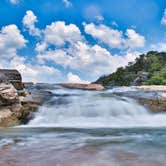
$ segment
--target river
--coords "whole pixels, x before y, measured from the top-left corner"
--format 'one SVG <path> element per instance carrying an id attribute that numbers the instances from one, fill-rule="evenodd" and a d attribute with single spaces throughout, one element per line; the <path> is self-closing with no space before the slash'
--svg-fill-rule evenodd
<path id="1" fill-rule="evenodd" d="M 166 166 L 166 114 L 162 113 L 158 114 L 153 113 L 143 106 L 139 105 L 135 100 L 125 97 L 115 95 L 111 92 L 118 91 L 128 91 L 128 88 L 115 89 L 98 92 L 96 91 L 89 91 L 66 89 L 56 85 L 51 87 L 51 91 L 54 93 L 54 97 L 49 101 L 39 108 L 38 112 L 35 114 L 35 118 L 26 125 L 0 130 L 0 166 L 73 166 Z"/>

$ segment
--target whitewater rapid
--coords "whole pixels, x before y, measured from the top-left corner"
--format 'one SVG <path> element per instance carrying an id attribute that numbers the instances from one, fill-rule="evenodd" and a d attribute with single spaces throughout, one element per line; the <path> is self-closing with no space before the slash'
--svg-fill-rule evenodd
<path id="1" fill-rule="evenodd" d="M 109 90 L 101 92 L 76 90 L 60 88 L 56 88 L 52 91 L 55 95 L 50 101 L 43 106 L 39 108 L 39 111 L 35 114 L 35 118 L 29 122 L 29 124 L 25 127 L 61 127 L 84 128 L 112 128 L 117 127 L 117 128 L 140 127 L 157 127 L 166 126 L 166 114 L 162 113 L 160 114 L 156 114 L 151 112 L 145 107 L 139 104 L 134 100 L 126 97 L 122 97 L 110 94 L 116 91 L 120 92 L 121 91 L 128 91 L 129 89 L 124 88 Z M 130 91 L 134 91 L 134 89 L 130 89 Z"/>

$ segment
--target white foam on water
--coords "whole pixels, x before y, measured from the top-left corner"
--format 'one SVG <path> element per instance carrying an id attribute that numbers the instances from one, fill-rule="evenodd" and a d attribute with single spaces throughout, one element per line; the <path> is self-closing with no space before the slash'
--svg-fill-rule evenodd
<path id="1" fill-rule="evenodd" d="M 157 127 L 166 126 L 166 114 L 162 113 L 160 114 L 156 114 L 152 113 L 132 99 L 121 97 L 112 97 L 100 95 L 101 92 L 94 92 L 77 90 L 62 89 L 53 91 L 57 93 L 78 94 L 83 94 L 79 96 L 68 96 L 69 104 L 59 105 L 58 107 L 54 105 L 45 105 L 40 108 L 38 113 L 36 113 L 36 117 L 25 126 L 23 127 L 75 127 L 91 128 L 102 127 L 106 128 L 117 127 L 123 128 L 124 127 Z M 108 92 L 103 93 L 110 93 L 110 91 L 106 91 Z M 121 89 L 124 90 L 124 88 Z"/>

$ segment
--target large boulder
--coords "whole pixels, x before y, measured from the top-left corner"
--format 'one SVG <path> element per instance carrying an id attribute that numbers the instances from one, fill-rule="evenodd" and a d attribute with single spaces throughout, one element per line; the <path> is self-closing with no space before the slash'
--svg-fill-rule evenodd
<path id="1" fill-rule="evenodd" d="M 13 105 L 11 104 L 19 103 L 19 99 L 17 91 L 12 84 L 8 83 L 10 84 L 0 83 L 0 106 Z"/>
<path id="2" fill-rule="evenodd" d="M 5 107 L 1 106 L 0 109 L 0 127 L 8 127 L 17 125 L 21 124 L 22 110 L 22 105 L 20 104 L 15 104 L 8 106 L 3 106 Z"/>
<path id="3" fill-rule="evenodd" d="M 3 81 L 4 83 L 8 82 L 12 84 L 13 84 L 14 87 L 18 90 L 22 90 L 24 87 L 22 82 L 22 78 L 20 73 L 16 70 L 2 69 L 0 69 L 0 80 L 1 84 Z"/>
<path id="4" fill-rule="evenodd" d="M 6 127 L 10 126 L 17 125 L 20 123 L 19 117 L 21 117 L 22 113 L 22 105 L 20 103 L 19 97 L 17 91 L 12 84 L 8 83 L 0 83 L 0 126 L 2 127 Z"/>

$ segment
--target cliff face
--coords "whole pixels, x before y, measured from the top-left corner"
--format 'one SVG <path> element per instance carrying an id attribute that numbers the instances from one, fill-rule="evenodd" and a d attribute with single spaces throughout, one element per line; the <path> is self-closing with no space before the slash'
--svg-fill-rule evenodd
<path id="1" fill-rule="evenodd" d="M 23 90 L 24 86 L 23 86 L 21 74 L 16 70 L 0 69 L 0 83 L 4 82 L 6 83 L 10 83 L 18 90 Z"/>

